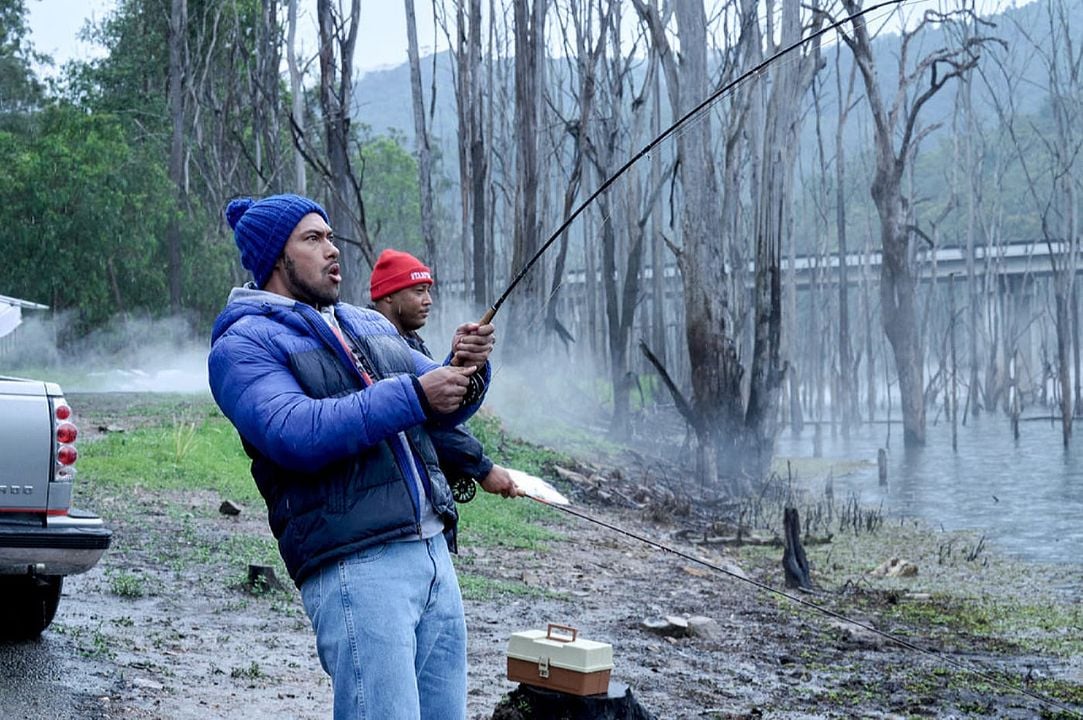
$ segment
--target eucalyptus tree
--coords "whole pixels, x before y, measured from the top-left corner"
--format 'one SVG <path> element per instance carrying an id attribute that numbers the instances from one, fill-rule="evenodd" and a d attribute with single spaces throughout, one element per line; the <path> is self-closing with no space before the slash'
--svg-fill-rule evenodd
<path id="1" fill-rule="evenodd" d="M 183 207 L 186 199 L 185 166 L 185 78 L 188 73 L 188 5 L 187 0 L 172 0 L 167 35 L 169 51 L 167 102 L 169 120 L 171 127 L 169 151 L 169 176 L 176 189 L 178 206 Z M 171 218 L 166 229 L 170 305 L 174 313 L 180 312 L 182 300 L 182 247 L 181 218 L 175 213 Z"/>
<path id="2" fill-rule="evenodd" d="M 818 45 L 813 41 L 798 60 L 769 73 L 769 80 L 744 83 L 727 99 L 721 127 L 721 158 L 713 157 L 712 122 L 699 121 L 682 130 L 677 139 L 678 174 L 681 188 L 681 247 L 673 246 L 684 292 L 685 334 L 691 371 L 692 399 L 677 399 L 697 435 L 697 471 L 708 481 L 724 476 L 735 491 L 761 480 L 772 456 L 783 363 L 781 355 L 782 308 L 780 268 L 781 246 L 792 234 L 792 189 L 800 103 L 818 63 Z M 654 1 L 634 0 L 660 57 L 674 117 L 684 115 L 707 95 L 707 22 L 703 4 L 677 2 L 672 8 L 681 49 L 679 59 L 669 43 L 665 13 Z M 730 52 L 721 69 L 722 82 L 736 76 L 738 68 L 756 66 L 766 55 L 801 38 L 803 31 L 799 4 L 787 0 L 782 5 L 782 22 L 777 31 L 771 18 L 764 29 L 757 17 L 758 3 L 748 0 L 721 10 L 736 18 Z M 748 312 L 751 343 L 746 365 L 741 359 L 743 304 L 745 252 L 751 252 L 754 268 L 752 305 Z M 744 237 L 752 237 L 752 248 L 742 248 Z M 741 197 L 751 198 L 748 207 L 742 207 Z M 715 168 L 721 167 L 721 192 Z"/>
<path id="3" fill-rule="evenodd" d="M 759 156 L 759 186 L 752 186 L 754 213 L 752 225 L 755 243 L 754 342 L 750 368 L 749 394 L 743 420 L 743 447 L 739 447 L 746 469 L 755 472 L 757 478 L 766 472 L 773 454 L 778 398 L 784 370 L 780 353 L 782 320 L 780 257 L 784 240 L 793 241 L 793 178 L 798 146 L 801 100 L 807 91 L 820 62 L 818 38 L 804 48 L 798 60 L 781 64 L 770 72 L 770 91 L 763 106 L 762 145 L 754 150 Z M 769 54 L 773 54 L 801 39 L 803 30 L 799 3 L 795 0 L 782 0 L 781 26 L 776 34 L 769 14 L 763 40 Z M 815 11 L 810 29 L 814 37 L 824 15 Z M 753 120 L 749 127 L 761 126 Z"/>
<path id="4" fill-rule="evenodd" d="M 880 241 L 883 255 L 880 278 L 881 323 L 893 350 L 902 408 L 905 446 L 925 444 L 926 423 L 924 397 L 924 353 L 920 339 L 916 302 L 917 284 L 913 269 L 911 240 L 916 227 L 910 222 L 911 200 L 904 188 L 903 179 L 918 147 L 934 126 L 920 126 L 919 119 L 922 107 L 951 81 L 967 73 L 977 65 L 980 50 L 987 40 L 980 37 L 965 38 L 959 46 L 934 49 L 911 62 L 910 54 L 914 42 L 926 28 L 967 18 L 973 15 L 964 10 L 949 13 L 927 10 L 916 26 L 902 31 L 895 88 L 885 88 L 880 82 L 870 34 L 858 0 L 841 0 L 851 19 L 852 31 L 843 33 L 842 37 L 851 50 L 865 85 L 866 99 L 873 123 L 876 163 L 870 191 L 880 220 Z"/>
<path id="5" fill-rule="evenodd" d="M 539 126 L 541 110 L 541 89 L 544 83 L 545 28 L 548 0 L 512 0 L 514 21 L 514 91 L 515 187 L 512 214 L 512 247 L 511 272 L 518 272 L 540 249 L 540 238 Z M 544 284 L 540 273 L 533 272 L 526 275 L 516 295 L 511 297 L 509 335 L 514 345 L 526 348 L 537 347 L 537 331 L 544 306 Z"/>
<path id="6" fill-rule="evenodd" d="M 344 274 L 344 295 L 347 300 L 360 301 L 364 293 L 367 276 L 375 262 L 375 252 L 369 235 L 362 189 L 363 179 L 354 168 L 350 145 L 354 135 L 351 130 L 354 81 L 353 62 L 360 21 L 360 0 L 350 0 L 349 10 L 344 9 L 342 3 L 331 0 L 318 0 L 317 7 L 319 38 L 319 102 L 323 125 L 324 156 L 311 153 L 308 157 L 327 193 L 327 209 L 331 224 L 344 242 L 340 261 L 347 270 Z"/>
<path id="7" fill-rule="evenodd" d="M 715 162 L 711 155 L 711 123 L 699 121 L 677 136 L 678 173 L 683 196 L 680 249 L 674 248 L 681 276 L 686 320 L 685 334 L 692 379 L 692 401 L 678 400 L 679 406 L 687 408 L 686 418 L 697 435 L 696 472 L 705 482 L 716 483 L 719 477 L 719 452 L 725 436 L 734 434 L 741 407 L 740 370 L 730 324 L 723 245 L 717 233 L 723 224 Z M 660 8 L 655 0 L 632 0 L 646 25 L 663 68 L 673 117 L 682 117 L 707 96 L 707 21 L 703 4 L 690 2 Z M 667 27 L 674 12 L 680 45 L 679 57 L 668 40 Z"/>
<path id="8" fill-rule="evenodd" d="M 218 310 L 226 287 L 243 277 L 232 244 L 223 232 L 222 207 L 230 197 L 242 194 L 254 195 L 291 188 L 283 161 L 287 140 L 281 128 L 278 66 L 281 38 L 275 0 L 169 0 L 122 0 L 91 30 L 93 38 L 109 52 L 106 56 L 65 68 L 64 98 L 91 113 L 111 114 L 126 126 L 129 141 L 151 156 L 157 155 L 175 190 L 176 215 L 154 233 L 154 240 L 171 248 L 162 260 L 171 274 L 166 290 L 171 305 L 210 314 Z"/>
<path id="9" fill-rule="evenodd" d="M 569 79 L 576 84 L 576 91 L 570 94 L 573 105 L 566 117 L 556 111 L 564 131 L 571 143 L 569 164 L 570 168 L 563 181 L 562 217 L 570 216 L 587 174 L 587 157 L 597 140 L 593 138 L 597 132 L 595 114 L 599 68 L 604 60 L 612 27 L 610 17 L 617 5 L 611 3 L 571 0 L 565 14 L 557 10 L 556 15 L 562 29 L 563 54 L 570 69 Z M 546 302 L 545 327 L 568 342 L 571 336 L 557 316 L 569 247 L 570 227 L 561 235 L 555 258 L 552 282 Z M 560 106 L 558 101 L 550 100 L 548 104 L 552 107 Z"/>
<path id="10" fill-rule="evenodd" d="M 491 127 L 485 112 L 486 103 L 491 109 L 493 101 L 492 77 L 489 73 L 489 92 L 486 93 L 482 48 L 482 40 L 485 29 L 482 16 L 481 0 L 453 0 L 455 35 L 445 15 L 445 3 L 433 4 L 437 20 L 451 49 L 457 128 L 456 147 L 458 154 L 460 225 L 459 234 L 463 263 L 464 296 L 472 297 L 476 306 L 483 307 L 489 300 L 493 250 L 488 224 L 491 205 L 488 195 L 490 175 L 489 156 L 491 149 L 486 141 L 486 127 Z M 495 11 L 491 6 L 489 28 L 491 34 L 497 23 L 492 15 Z"/>
<path id="11" fill-rule="evenodd" d="M 844 83 L 841 68 L 842 47 L 840 43 L 835 54 L 835 72 L 837 112 L 834 137 L 835 155 L 835 209 L 838 268 L 838 383 L 843 435 L 847 435 L 850 426 L 858 417 L 858 389 L 856 381 L 860 359 L 854 356 L 851 341 L 848 256 L 850 247 L 849 243 L 847 209 L 846 162 L 844 132 L 850 113 L 855 106 L 854 93 L 857 66 L 852 65 Z M 872 358 L 867 356 L 866 361 L 872 363 Z"/>
<path id="12" fill-rule="evenodd" d="M 290 109 L 289 116 L 291 132 L 295 130 L 302 137 L 305 131 L 304 92 L 303 86 L 304 76 L 303 64 L 297 53 L 298 5 L 298 0 L 288 0 L 287 21 L 287 35 L 285 45 L 290 85 Z M 292 151 L 293 163 L 293 192 L 304 195 L 307 191 L 307 176 L 304 156 L 300 148 L 295 146 Z"/>
<path id="13" fill-rule="evenodd" d="M 88 113 L 67 103 L 49 103 L 35 114 L 33 131 L 22 135 L 0 130 L 0 223 L 5 227 L 0 280 L 4 293 L 49 305 L 64 321 L 59 328 L 61 344 L 103 324 L 116 314 L 160 313 L 167 286 L 165 255 L 160 233 L 173 211 L 174 198 L 159 149 L 131 143 L 125 124 L 107 113 Z"/>
<path id="14" fill-rule="evenodd" d="M 606 192 L 598 197 L 598 209 L 602 218 L 600 260 L 606 324 L 607 356 L 613 400 L 610 434 L 616 438 L 627 439 L 631 429 L 630 395 L 633 383 L 629 359 L 629 350 L 634 317 L 641 298 L 641 270 L 644 265 L 646 224 L 655 208 L 660 183 L 651 190 L 649 174 L 631 172 L 625 175 L 624 192 Z M 599 63 L 602 106 L 597 121 L 579 131 L 588 138 L 587 154 L 601 183 L 616 170 L 620 159 L 629 155 L 633 139 L 643 135 L 648 113 L 646 96 L 653 88 L 657 62 L 650 62 L 639 92 L 625 101 L 626 90 L 635 90 L 632 74 L 639 41 L 625 52 L 622 42 L 622 15 L 620 6 L 611 6 L 602 17 L 603 28 L 599 43 L 609 45 L 610 51 Z"/>
<path id="15" fill-rule="evenodd" d="M 425 118 L 425 105 L 423 97 L 415 11 L 413 0 L 403 0 L 407 23 L 408 56 L 410 69 L 411 93 L 417 151 L 418 183 L 420 207 L 420 227 L 425 249 L 426 256 L 436 272 L 437 255 L 434 216 L 434 204 L 432 182 L 432 153 L 429 134 Z"/>

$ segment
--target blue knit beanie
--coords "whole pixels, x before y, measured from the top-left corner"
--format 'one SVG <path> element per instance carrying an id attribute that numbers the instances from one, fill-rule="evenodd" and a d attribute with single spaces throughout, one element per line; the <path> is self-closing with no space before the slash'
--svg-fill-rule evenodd
<path id="1" fill-rule="evenodd" d="M 309 213 L 317 213 L 329 223 L 327 212 L 313 200 L 294 194 L 280 194 L 266 197 L 257 201 L 248 197 L 237 198 L 229 202 L 225 210 L 225 217 L 234 231 L 235 241 L 240 250 L 242 266 L 252 273 L 257 287 L 263 288 L 272 273 L 275 264 L 282 252 L 289 237 L 300 220 Z"/>

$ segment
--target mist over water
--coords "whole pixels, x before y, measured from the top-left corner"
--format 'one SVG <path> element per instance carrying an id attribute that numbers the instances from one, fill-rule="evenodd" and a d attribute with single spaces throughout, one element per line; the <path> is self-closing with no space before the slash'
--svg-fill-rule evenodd
<path id="1" fill-rule="evenodd" d="M 1077 431 L 1068 448 L 1063 448 L 1059 424 L 1042 421 L 1022 422 L 1020 440 L 1013 440 L 1008 419 L 999 414 L 985 414 L 959 427 L 958 452 L 952 452 L 950 424 L 929 425 L 926 447 L 908 451 L 903 448 L 901 425 L 893 425 L 888 456 L 888 486 L 880 487 L 876 465 L 877 448 L 886 447 L 887 425 L 864 425 L 852 430 L 849 440 L 822 429 L 822 445 L 824 458 L 870 460 L 869 464 L 857 472 L 833 479 L 836 498 L 852 491 L 865 506 L 882 506 L 889 517 L 918 517 L 933 526 L 951 530 L 970 530 L 985 535 L 989 545 L 1030 561 L 1080 564 L 1083 553 L 1083 442 Z M 778 438 L 777 453 L 783 456 L 812 456 L 814 429 L 808 427 L 798 438 L 785 431 Z"/>

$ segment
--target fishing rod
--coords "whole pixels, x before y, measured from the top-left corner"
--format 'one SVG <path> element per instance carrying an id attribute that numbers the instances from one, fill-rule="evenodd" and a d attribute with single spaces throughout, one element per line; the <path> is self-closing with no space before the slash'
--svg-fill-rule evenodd
<path id="1" fill-rule="evenodd" d="M 529 493 L 525 496 L 544 505 L 595 524 L 681 558 L 698 564 L 769 593 L 773 594 L 837 620 L 853 625 L 904 648 L 932 658 L 938 661 L 975 676 L 993 685 L 1022 694 L 1042 704 L 1064 712 L 1074 717 L 1083 718 L 1083 714 L 1077 709 L 1020 685 L 999 678 L 986 671 L 972 667 L 938 652 L 922 647 L 894 634 L 878 629 L 871 625 L 851 618 L 843 614 L 785 591 L 776 588 L 670 546 L 578 510 L 563 502 L 552 501 Z"/>
<path id="2" fill-rule="evenodd" d="M 648 143 L 613 174 L 606 179 L 586 200 L 576 207 L 518 272 L 504 291 L 484 314 L 479 324 L 490 323 L 506 299 L 542 256 L 587 207 L 629 169 L 655 147 L 720 98 L 750 78 L 760 73 L 777 60 L 853 20 L 887 7 L 901 4 L 908 0 L 886 0 L 846 17 L 834 21 L 807 36 L 789 45 L 751 68 L 729 83 L 725 84 L 681 117 Z"/>

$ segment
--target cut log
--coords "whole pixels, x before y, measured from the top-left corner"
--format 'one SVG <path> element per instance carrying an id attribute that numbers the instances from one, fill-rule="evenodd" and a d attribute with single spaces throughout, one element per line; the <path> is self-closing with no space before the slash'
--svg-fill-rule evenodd
<path id="1" fill-rule="evenodd" d="M 787 507 L 784 512 L 785 547 L 782 560 L 786 587 L 790 588 L 813 589 L 808 562 L 800 538 L 800 523 L 797 508 Z"/>
<path id="2" fill-rule="evenodd" d="M 493 712 L 492 720 L 551 720 L 556 717 L 565 720 L 656 720 L 654 715 L 641 706 L 628 686 L 618 682 L 610 681 L 608 693 L 588 696 L 577 696 L 522 684 L 502 699 Z"/>

